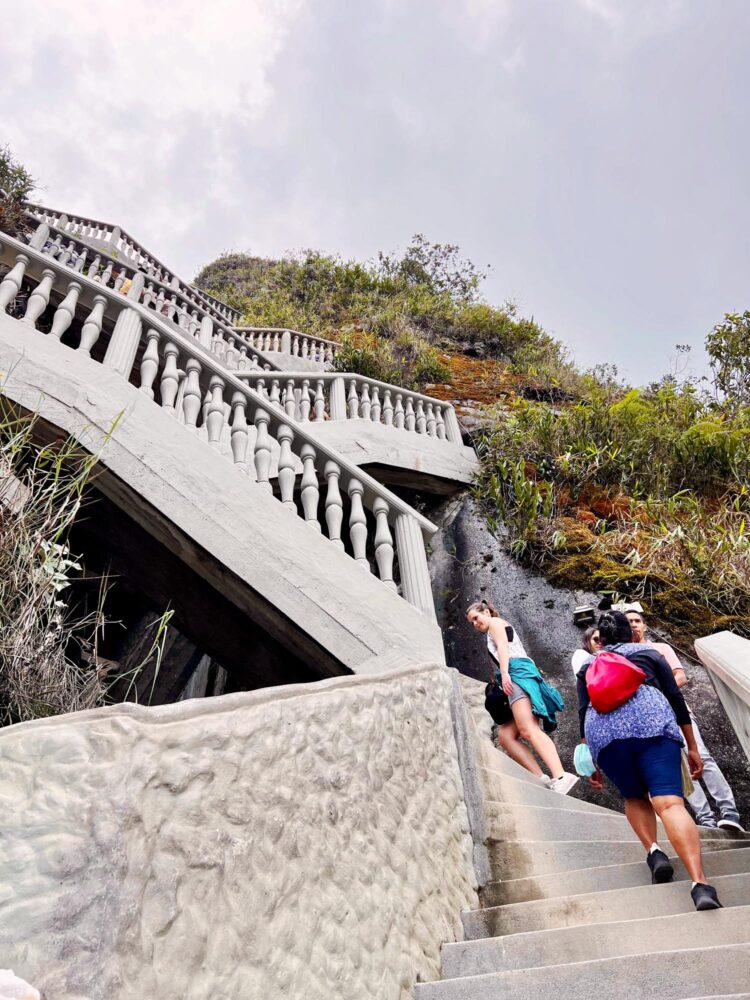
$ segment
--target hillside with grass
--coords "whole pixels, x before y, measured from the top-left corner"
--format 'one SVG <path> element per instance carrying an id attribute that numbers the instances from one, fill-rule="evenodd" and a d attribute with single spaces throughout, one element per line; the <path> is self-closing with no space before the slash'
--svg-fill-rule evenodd
<path id="1" fill-rule="evenodd" d="M 247 325 L 292 327 L 343 342 L 335 367 L 425 391 L 455 403 L 482 459 L 474 494 L 489 524 L 519 561 L 539 568 L 553 583 L 643 600 L 655 621 L 688 643 L 692 637 L 725 628 L 750 636 L 750 313 L 726 316 L 706 338 L 712 374 L 699 382 L 654 372 L 654 383 L 640 389 L 625 385 L 608 366 L 582 373 L 562 344 L 509 303 L 492 307 L 480 297 L 484 273 L 450 245 L 434 244 L 417 235 L 402 255 L 379 254 L 374 262 L 360 263 L 309 251 L 274 260 L 228 253 L 202 270 L 195 283 L 239 308 Z"/>

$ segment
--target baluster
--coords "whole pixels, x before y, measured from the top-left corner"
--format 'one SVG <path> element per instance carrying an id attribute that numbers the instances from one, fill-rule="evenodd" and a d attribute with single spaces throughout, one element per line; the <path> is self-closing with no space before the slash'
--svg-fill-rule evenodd
<path id="1" fill-rule="evenodd" d="M 187 331 L 190 323 L 188 311 L 184 302 L 177 303 L 177 324 L 182 330 Z"/>
<path id="2" fill-rule="evenodd" d="M 195 338 L 200 327 L 200 323 L 197 312 L 194 308 L 190 313 L 188 328 L 188 333 L 190 337 Z"/>
<path id="3" fill-rule="evenodd" d="M 29 296 L 25 313 L 22 322 L 36 329 L 36 322 L 45 310 L 49 302 L 50 294 L 55 276 L 55 271 L 45 268 L 42 272 L 42 279 Z"/>
<path id="4" fill-rule="evenodd" d="M 143 295 L 142 304 L 146 307 L 150 307 L 152 302 L 155 302 L 155 295 L 153 282 L 149 282 L 145 287 Z"/>
<path id="5" fill-rule="evenodd" d="M 0 285 L 0 313 L 4 311 L 17 294 L 23 281 L 26 269 L 29 263 L 29 257 L 23 253 L 16 256 L 16 263 L 6 276 Z"/>
<path id="6" fill-rule="evenodd" d="M 178 311 L 178 308 L 176 299 L 176 295 L 173 293 L 167 303 L 167 316 L 170 321 L 176 322 L 174 317 Z"/>
<path id="7" fill-rule="evenodd" d="M 337 547 L 344 551 L 344 544 L 341 538 L 341 529 L 343 518 L 343 503 L 339 487 L 339 481 L 341 472 L 340 467 L 334 460 L 328 460 L 325 466 L 324 473 L 328 484 L 325 505 L 325 514 L 329 540 Z"/>
<path id="8" fill-rule="evenodd" d="M 311 405 L 309 379 L 303 379 L 299 404 L 299 419 L 303 422 L 308 422 L 310 418 L 310 413 Z"/>
<path id="9" fill-rule="evenodd" d="M 367 529 L 366 518 L 362 502 L 363 486 L 359 480 L 353 479 L 349 481 L 348 489 L 351 505 L 349 524 L 350 537 L 355 561 L 369 572 L 370 568 L 366 555 Z"/>
<path id="10" fill-rule="evenodd" d="M 234 462 L 243 472 L 247 472 L 248 468 L 247 461 L 248 431 L 246 416 L 246 410 L 247 398 L 243 391 L 237 390 L 232 397 L 233 417 L 231 427 L 231 446 Z"/>
<path id="11" fill-rule="evenodd" d="M 257 380 L 254 384 L 249 381 L 246 383 L 248 387 L 253 388 L 255 392 L 267 399 L 268 398 L 268 394 L 265 383 L 265 380 L 261 378 Z"/>
<path id="12" fill-rule="evenodd" d="M 291 352 L 292 356 L 299 356 L 299 337 L 295 334 L 292 340 L 292 348 Z"/>
<path id="13" fill-rule="evenodd" d="M 360 415 L 363 419 L 370 420 L 371 406 L 369 390 L 369 385 L 365 382 L 363 385 L 361 394 Z"/>
<path id="14" fill-rule="evenodd" d="M 401 393 L 397 393 L 396 398 L 394 414 L 394 422 L 396 427 L 400 429 L 404 428 L 405 419 L 405 415 Z"/>
<path id="15" fill-rule="evenodd" d="M 349 406 L 348 419 L 357 419 L 359 407 L 359 400 L 356 388 L 356 380 L 351 378 L 348 396 L 348 408 Z"/>
<path id="16" fill-rule="evenodd" d="M 202 366 L 198 360 L 191 357 L 186 361 L 186 378 L 183 396 L 183 412 L 185 426 L 197 434 L 197 421 L 201 408 L 201 399 L 200 376 Z"/>
<path id="17" fill-rule="evenodd" d="M 78 273 L 81 273 L 83 270 L 88 257 L 89 250 L 88 248 L 84 248 L 78 257 L 75 263 L 73 270 Z"/>
<path id="18" fill-rule="evenodd" d="M 280 345 L 280 350 L 282 353 L 291 354 L 291 333 L 288 329 L 281 332 Z"/>
<path id="19" fill-rule="evenodd" d="M 325 355 L 325 363 L 332 363 L 334 359 L 334 353 L 333 348 L 329 345 L 327 345 Z"/>
<path id="20" fill-rule="evenodd" d="M 140 365 L 140 375 L 141 383 L 139 389 L 150 399 L 154 399 L 153 386 L 159 366 L 159 345 L 161 337 L 158 331 L 149 328 L 146 335 L 147 341 Z"/>
<path id="21" fill-rule="evenodd" d="M 387 426 L 393 426 L 393 406 L 391 398 L 391 393 L 390 389 L 384 389 L 383 410 L 382 409 L 383 416 L 383 423 Z"/>
<path id="22" fill-rule="evenodd" d="M 237 360 L 239 356 L 236 346 L 236 342 L 234 337 L 228 337 L 228 341 L 224 359 L 224 363 L 227 368 L 231 370 L 237 370 Z"/>
<path id="23" fill-rule="evenodd" d="M 376 423 L 380 423 L 382 409 L 380 400 L 379 387 L 375 386 L 373 389 L 371 416 L 372 421 Z"/>
<path id="24" fill-rule="evenodd" d="M 426 431 L 426 421 L 424 405 L 422 400 L 418 398 L 416 406 L 416 429 L 417 433 L 424 434 Z"/>
<path id="25" fill-rule="evenodd" d="M 291 419 L 295 419 L 295 413 L 296 403 L 294 389 L 294 383 L 291 379 L 287 381 L 283 399 L 285 414 Z"/>
<path id="26" fill-rule="evenodd" d="M 52 242 L 48 252 L 53 258 L 57 258 L 61 251 L 63 237 L 62 233 L 58 233 L 54 240 Z"/>
<path id="27" fill-rule="evenodd" d="M 121 288 L 124 283 L 127 276 L 124 270 L 121 268 L 113 283 L 113 287 L 114 291 L 119 292 Z"/>
<path id="28" fill-rule="evenodd" d="M 405 414 L 405 419 L 404 424 L 407 430 L 411 431 L 415 431 L 415 415 L 412 397 L 408 396 L 406 401 Z"/>
<path id="29" fill-rule="evenodd" d="M 162 408 L 170 413 L 175 413 L 175 402 L 179 385 L 179 378 L 177 360 L 179 352 L 177 346 L 172 341 L 167 341 L 164 348 L 165 362 L 160 385 L 160 389 Z"/>
<path id="30" fill-rule="evenodd" d="M 296 513 L 296 506 L 294 500 L 294 488 L 296 477 L 294 465 L 294 457 L 291 447 L 291 443 L 294 437 L 294 432 L 288 424 L 281 424 L 276 436 L 280 446 L 280 450 L 278 462 L 278 480 L 280 488 L 282 502 L 285 507 Z"/>
<path id="31" fill-rule="evenodd" d="M 324 382 L 322 379 L 316 380 L 316 386 L 313 407 L 313 417 L 314 421 L 323 421 L 325 418 L 325 405 Z"/>
<path id="32" fill-rule="evenodd" d="M 322 530 L 318 518 L 319 488 L 315 465 L 316 452 L 311 444 L 305 443 L 300 451 L 303 468 L 301 483 L 301 500 L 305 521 L 318 532 Z"/>
<path id="33" fill-rule="evenodd" d="M 432 403 L 427 403 L 426 408 L 426 428 L 428 436 L 435 437 L 436 435 L 436 419 L 434 411 L 434 407 Z"/>
<path id="34" fill-rule="evenodd" d="M 273 336 L 272 347 L 272 352 L 279 352 L 280 348 L 280 335 L 278 331 L 276 331 Z"/>
<path id="35" fill-rule="evenodd" d="M 268 427 L 270 420 L 269 414 L 263 408 L 257 408 L 255 414 L 254 422 L 256 429 L 256 438 L 254 448 L 254 461 L 256 472 L 256 479 L 259 486 L 267 491 L 272 493 L 272 486 L 269 479 L 269 475 L 271 459 L 271 441 Z"/>
<path id="36" fill-rule="evenodd" d="M 271 388 L 269 397 L 271 402 L 278 406 L 281 406 L 281 399 L 280 380 L 277 378 L 273 378 L 271 382 Z"/>
<path id="37" fill-rule="evenodd" d="M 391 589 L 395 591 L 396 587 L 393 577 L 394 548 L 390 528 L 388 521 L 389 507 L 384 498 L 377 496 L 374 501 L 373 510 L 376 520 L 376 528 L 374 537 L 375 557 L 381 581 Z"/>
<path id="38" fill-rule="evenodd" d="M 57 308 L 53 320 L 50 335 L 59 340 L 70 326 L 75 314 L 79 297 L 82 287 L 79 282 L 73 281 L 68 284 L 68 292 L 66 296 Z"/>
<path id="39" fill-rule="evenodd" d="M 166 316 L 165 301 L 165 294 L 163 288 L 159 288 L 159 290 L 156 297 L 155 308 L 157 312 L 160 316 L 164 317 Z"/>
<path id="40" fill-rule="evenodd" d="M 238 369 L 242 371 L 246 370 L 250 367 L 250 363 L 247 356 L 247 346 L 243 344 L 242 345 L 239 350 Z"/>
<path id="41" fill-rule="evenodd" d="M 95 279 L 101 282 L 104 286 L 108 286 L 112 275 L 113 267 L 113 262 L 109 261 L 101 275 Z"/>
<path id="42" fill-rule="evenodd" d="M 220 442 L 225 416 L 225 412 L 223 396 L 224 382 L 218 375 L 213 375 L 209 382 L 210 401 L 207 408 L 206 423 L 209 444 L 216 450 L 220 450 Z"/>
<path id="43" fill-rule="evenodd" d="M 214 333 L 212 339 L 211 350 L 214 355 L 219 358 L 222 358 L 225 350 L 226 346 L 223 336 L 224 331 L 220 327 L 215 327 Z"/>
<path id="44" fill-rule="evenodd" d="M 302 341 L 301 350 L 301 355 L 303 359 L 309 359 L 309 340 L 307 337 L 303 337 Z"/>
<path id="45" fill-rule="evenodd" d="M 82 326 L 80 342 L 78 349 L 83 353 L 90 356 L 91 349 L 97 341 L 101 332 L 104 314 L 107 302 L 106 297 L 99 295 L 95 295 L 93 299 L 93 307 L 88 317 Z"/>
<path id="46" fill-rule="evenodd" d="M 97 276 L 98 272 L 101 262 L 101 256 L 97 253 L 87 271 L 87 276 L 93 280 L 98 280 L 96 276 Z"/>
<path id="47" fill-rule="evenodd" d="M 75 250 L 75 245 L 72 239 L 68 244 L 62 251 L 60 256 L 59 261 L 62 265 L 67 265 L 71 258 Z"/>
<path id="48" fill-rule="evenodd" d="M 436 435 L 439 440 L 446 440 L 446 429 L 443 414 L 443 410 L 439 405 L 436 409 Z"/>

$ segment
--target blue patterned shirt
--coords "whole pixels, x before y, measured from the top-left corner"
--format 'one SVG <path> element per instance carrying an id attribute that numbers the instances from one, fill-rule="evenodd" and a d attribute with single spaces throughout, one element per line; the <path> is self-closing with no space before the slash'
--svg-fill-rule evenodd
<path id="1" fill-rule="evenodd" d="M 585 721 L 585 736 L 595 764 L 602 750 L 613 741 L 622 739 L 664 736 L 682 744 L 682 735 L 670 704 L 659 689 L 644 683 L 637 690 L 631 698 L 617 709 L 607 713 L 599 713 L 590 703 L 587 709 Z"/>

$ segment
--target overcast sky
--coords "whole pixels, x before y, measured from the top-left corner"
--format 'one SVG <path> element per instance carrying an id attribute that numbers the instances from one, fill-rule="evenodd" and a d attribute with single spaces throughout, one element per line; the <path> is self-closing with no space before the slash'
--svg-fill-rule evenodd
<path id="1" fill-rule="evenodd" d="M 0 36 L 0 137 L 40 180 L 39 200 L 50 206 L 119 223 L 186 279 L 224 250 L 249 250 L 265 256 L 308 246 L 362 260 L 406 245 L 416 231 L 437 242 L 456 242 L 472 261 L 493 267 L 483 293 L 493 303 L 510 298 L 568 345 L 581 364 L 614 361 L 635 381 L 648 381 L 668 369 L 676 342 L 694 345 L 697 361 L 704 336 L 725 312 L 750 308 L 750 209 L 749 184 L 750 4 L 743 0 L 210 0 L 135 0 L 117 5 L 96 0 L 17 0 Z"/>

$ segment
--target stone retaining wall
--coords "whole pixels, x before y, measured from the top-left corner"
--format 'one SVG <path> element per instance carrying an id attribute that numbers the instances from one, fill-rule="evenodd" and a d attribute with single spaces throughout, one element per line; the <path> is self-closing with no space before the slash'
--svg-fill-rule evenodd
<path id="1" fill-rule="evenodd" d="M 20 725 L 0 731 L 0 802 L 4 822 L 0 845 L 0 953 L 3 963 L 41 989 L 45 1000 L 249 1000 L 304 997 L 308 1000 L 406 1000 L 414 979 L 438 976 L 440 942 L 457 937 L 459 911 L 476 905 L 471 841 L 451 717 L 452 676 L 444 667 L 398 670 L 378 677 L 350 677 L 148 709 L 122 706 Z"/>

